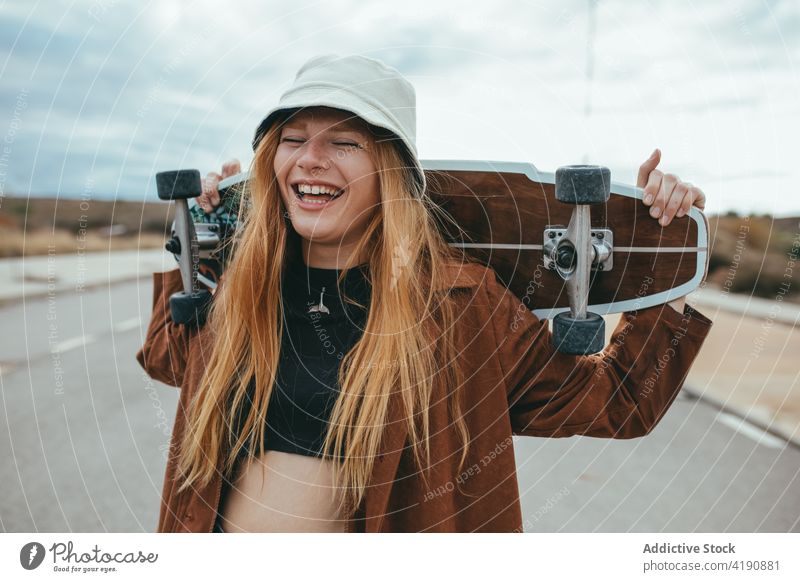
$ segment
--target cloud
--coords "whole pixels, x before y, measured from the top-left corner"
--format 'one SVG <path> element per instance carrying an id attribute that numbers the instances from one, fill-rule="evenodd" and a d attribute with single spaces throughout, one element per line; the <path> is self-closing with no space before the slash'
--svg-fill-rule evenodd
<path id="1" fill-rule="evenodd" d="M 587 159 L 610 166 L 622 181 L 632 179 L 639 160 L 659 144 L 670 170 L 696 180 L 710 180 L 709 209 L 747 202 L 754 184 L 783 189 L 800 177 L 789 155 L 800 126 L 796 62 L 800 52 L 800 8 L 796 1 L 720 0 L 711 2 L 603 0 L 596 4 L 593 51 L 589 52 L 587 1 L 498 3 L 409 0 L 401 4 L 305 1 L 290 3 L 236 2 L 222 10 L 211 1 L 125 3 L 112 0 L 88 0 L 68 5 L 17 4 L 0 6 L 0 32 L 5 41 L 0 57 L 1 133 L 16 125 L 3 192 L 75 196 L 83 192 L 88 176 L 94 179 L 93 196 L 136 198 L 152 194 L 152 175 L 161 170 L 187 166 L 209 171 L 233 155 L 248 163 L 253 130 L 308 57 L 325 52 L 358 53 L 378 58 L 404 72 L 417 88 L 420 150 L 423 157 L 529 160 L 546 169 Z M 786 195 L 756 201 L 778 212 L 800 211 L 800 203 Z M 587 57 L 593 54 L 593 81 L 587 85 Z M 24 91 L 25 108 L 15 117 L 20 92 Z M 789 176 L 775 175 L 775 166 L 786 167 Z M 588 98 L 592 116 L 583 115 Z"/>

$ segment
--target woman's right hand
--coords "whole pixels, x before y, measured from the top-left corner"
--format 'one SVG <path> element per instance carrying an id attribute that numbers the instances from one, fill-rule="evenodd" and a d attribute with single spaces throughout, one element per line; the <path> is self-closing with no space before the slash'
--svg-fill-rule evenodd
<path id="1" fill-rule="evenodd" d="M 196 200 L 198 205 L 209 215 L 221 202 L 218 189 L 218 185 L 220 181 L 241 172 L 241 165 L 239 161 L 234 158 L 223 164 L 221 174 L 214 172 L 209 172 L 202 181 L 202 194 Z"/>

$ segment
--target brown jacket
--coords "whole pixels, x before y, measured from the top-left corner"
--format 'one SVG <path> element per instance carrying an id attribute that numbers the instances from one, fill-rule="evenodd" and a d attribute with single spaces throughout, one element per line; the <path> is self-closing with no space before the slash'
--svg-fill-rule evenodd
<path id="1" fill-rule="evenodd" d="M 411 449 L 406 447 L 406 424 L 400 416 L 399 399 L 395 402 L 365 498 L 346 528 L 352 532 L 472 532 L 500 532 L 523 531 L 512 435 L 539 437 L 566 437 L 576 435 L 624 439 L 647 436 L 673 402 L 712 324 L 705 316 L 687 305 L 682 315 L 667 304 L 624 314 L 609 345 L 601 354 L 581 357 L 564 355 L 553 349 L 547 320 L 540 320 L 495 277 L 493 270 L 473 264 L 452 270 L 449 288 L 462 307 L 456 338 L 466 381 L 462 408 L 471 439 L 469 454 L 460 473 L 456 473 L 461 453 L 459 436 L 449 418 L 446 399 L 434 393 L 430 413 L 431 451 L 435 456 L 427 488 L 416 470 Z M 175 451 L 186 424 L 185 411 L 199 383 L 211 345 L 208 327 L 194 332 L 171 322 L 167 298 L 182 287 L 178 270 L 154 274 L 153 311 L 145 342 L 136 358 L 152 378 L 181 389 L 164 484 L 158 532 L 210 532 L 219 507 L 222 478 L 218 475 L 208 487 L 176 493 Z"/>

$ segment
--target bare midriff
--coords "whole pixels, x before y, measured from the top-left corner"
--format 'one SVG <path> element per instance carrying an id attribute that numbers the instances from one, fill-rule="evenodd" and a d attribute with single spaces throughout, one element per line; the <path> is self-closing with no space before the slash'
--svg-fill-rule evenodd
<path id="1" fill-rule="evenodd" d="M 336 509 L 337 504 L 331 472 L 331 461 L 314 457 L 277 451 L 267 451 L 256 459 L 241 463 L 232 481 L 232 485 L 220 503 L 221 525 L 225 533 L 244 532 L 345 532 L 345 520 L 341 519 Z"/>

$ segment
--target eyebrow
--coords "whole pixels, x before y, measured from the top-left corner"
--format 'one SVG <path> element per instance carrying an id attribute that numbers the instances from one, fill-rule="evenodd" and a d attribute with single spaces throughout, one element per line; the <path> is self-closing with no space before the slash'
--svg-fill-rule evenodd
<path id="1" fill-rule="evenodd" d="M 354 122 L 350 121 L 343 121 L 345 122 L 336 123 L 335 126 L 326 129 L 327 132 L 346 133 L 344 132 L 364 134 L 366 133 Z M 283 127 L 285 129 L 297 129 L 304 128 L 308 125 L 308 121 L 291 120 L 286 122 Z"/>

